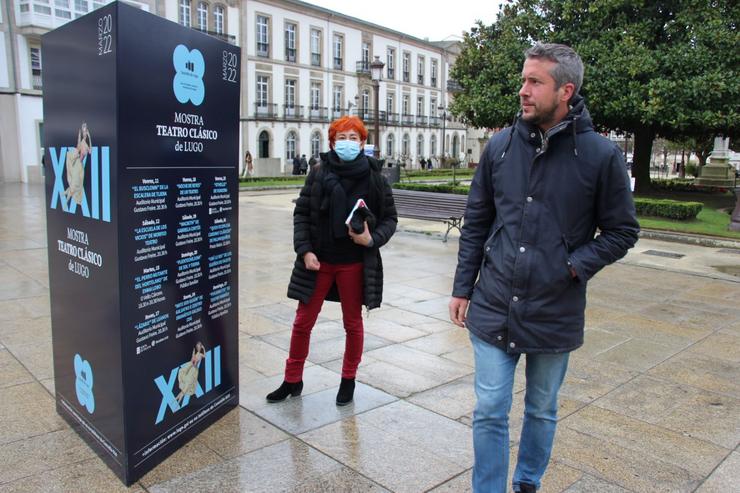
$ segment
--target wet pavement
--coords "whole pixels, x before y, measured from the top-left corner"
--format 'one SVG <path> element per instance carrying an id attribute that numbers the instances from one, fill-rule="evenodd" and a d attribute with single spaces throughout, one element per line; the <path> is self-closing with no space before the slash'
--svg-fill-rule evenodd
<path id="1" fill-rule="evenodd" d="M 448 323 L 447 304 L 456 260 L 457 236 L 442 243 L 439 224 L 402 219 L 399 231 L 383 252 L 386 282 L 383 307 L 366 316 L 366 345 L 353 404 L 339 409 L 334 402 L 339 383 L 344 338 L 339 305 L 327 303 L 314 330 L 302 397 L 268 405 L 263 396 L 280 384 L 296 303 L 285 296 L 292 262 L 292 192 L 243 193 L 240 197 L 240 405 L 132 486 L 131 491 L 170 492 L 290 491 L 307 492 L 337 491 L 470 492 L 472 456 L 473 360 L 466 332 Z M 735 251 L 642 239 L 626 258 L 601 272 L 589 283 L 586 344 L 574 353 L 560 398 L 560 421 L 551 463 L 543 482 L 542 492 L 698 492 L 740 491 L 740 255 Z M 55 412 L 42 188 L 17 184 L 0 185 L 0 491 L 118 491 L 127 489 Z M 523 404 L 523 371 L 519 368 L 511 417 L 512 456 L 516 454 Z"/>

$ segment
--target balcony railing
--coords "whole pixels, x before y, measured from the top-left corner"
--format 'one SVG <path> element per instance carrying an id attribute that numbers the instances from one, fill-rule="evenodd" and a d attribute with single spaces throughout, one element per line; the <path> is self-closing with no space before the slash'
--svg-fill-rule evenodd
<path id="1" fill-rule="evenodd" d="M 264 57 L 269 57 L 269 45 L 268 43 L 264 43 L 258 42 L 257 45 L 257 56 Z"/>
<path id="2" fill-rule="evenodd" d="M 429 119 L 429 125 L 433 127 L 437 127 L 441 126 L 442 118 L 440 117 L 434 116 L 430 116 Z"/>
<path id="3" fill-rule="evenodd" d="M 196 26 L 192 28 L 198 31 L 209 35 L 226 42 L 235 46 L 236 42 L 236 37 L 231 35 L 226 34 L 222 32 L 209 31 L 209 30 L 197 28 Z"/>
<path id="4" fill-rule="evenodd" d="M 416 125 L 419 126 L 427 126 L 428 122 L 428 118 L 424 115 L 417 115 L 416 120 Z"/>
<path id="5" fill-rule="evenodd" d="M 424 75 L 418 75 L 417 78 L 417 83 L 420 85 L 424 85 Z"/>
<path id="6" fill-rule="evenodd" d="M 352 114 L 350 110 L 349 109 L 341 108 L 336 108 L 336 107 L 331 109 L 331 119 L 333 120 L 343 116 L 348 116 Z"/>
<path id="7" fill-rule="evenodd" d="M 402 74 L 402 78 L 403 82 L 409 82 L 410 80 L 410 73 L 405 71 Z"/>
<path id="8" fill-rule="evenodd" d="M 371 72 L 370 67 L 370 62 L 365 60 L 360 61 L 356 62 L 356 73 L 359 74 L 363 74 L 370 75 Z"/>
<path id="9" fill-rule="evenodd" d="M 400 121 L 400 115 L 397 113 L 389 112 L 386 119 L 387 123 L 391 125 L 398 125 Z"/>
<path id="10" fill-rule="evenodd" d="M 333 61 L 334 63 L 333 67 L 334 67 L 335 70 L 342 70 L 343 68 L 343 59 L 341 58 L 334 57 Z"/>
<path id="11" fill-rule="evenodd" d="M 395 80 L 395 69 L 391 68 L 388 68 L 387 71 L 387 78 L 393 80 Z"/>
<path id="12" fill-rule="evenodd" d="M 296 49 L 294 48 L 286 48 L 285 59 L 289 62 L 296 62 Z"/>
<path id="13" fill-rule="evenodd" d="M 309 107 L 308 114 L 309 121 L 328 121 L 328 111 L 326 107 Z"/>
<path id="14" fill-rule="evenodd" d="M 437 77 L 432 77 L 430 82 L 432 87 L 437 87 Z"/>
<path id="15" fill-rule="evenodd" d="M 447 82 L 447 90 L 448 92 L 457 93 L 462 92 L 462 87 L 458 81 L 454 79 L 449 79 Z"/>
<path id="16" fill-rule="evenodd" d="M 283 105 L 284 109 L 283 114 L 283 118 L 286 120 L 300 120 L 302 117 L 302 111 L 303 107 L 296 105 L 291 105 Z"/>
<path id="17" fill-rule="evenodd" d="M 32 77 L 32 85 L 33 89 L 40 90 L 42 89 L 42 76 L 39 74 L 33 74 Z"/>
<path id="18" fill-rule="evenodd" d="M 321 54 L 319 53 L 311 53 L 311 65 L 314 66 L 321 66 Z"/>
<path id="19" fill-rule="evenodd" d="M 269 119 L 273 119 L 277 118 L 277 104 L 267 103 L 255 102 L 255 118 Z"/>

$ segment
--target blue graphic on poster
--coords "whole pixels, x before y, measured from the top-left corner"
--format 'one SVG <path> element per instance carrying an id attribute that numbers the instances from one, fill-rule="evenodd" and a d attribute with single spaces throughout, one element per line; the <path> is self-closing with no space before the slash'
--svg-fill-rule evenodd
<path id="1" fill-rule="evenodd" d="M 95 407 L 95 401 L 93 391 L 93 371 L 89 362 L 85 360 L 77 353 L 74 358 L 74 366 L 76 378 L 75 386 L 77 398 L 80 404 L 85 407 L 90 414 L 94 413 Z"/>
<path id="2" fill-rule="evenodd" d="M 205 86 L 203 80 L 203 76 L 205 72 L 205 61 L 200 51 L 196 49 L 190 50 L 183 44 L 179 44 L 175 49 L 173 53 L 173 63 L 176 73 L 173 80 L 173 88 L 175 96 L 180 103 L 184 104 L 190 101 L 195 105 L 198 106 L 203 102 L 205 94 Z"/>

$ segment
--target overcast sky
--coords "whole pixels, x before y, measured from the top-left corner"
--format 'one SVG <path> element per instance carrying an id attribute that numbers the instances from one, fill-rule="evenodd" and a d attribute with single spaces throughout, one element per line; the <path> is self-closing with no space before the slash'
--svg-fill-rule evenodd
<path id="1" fill-rule="evenodd" d="M 418 0 L 371 0 L 357 1 L 335 0 L 303 0 L 309 3 L 326 8 L 408 34 L 421 38 L 429 38 L 432 42 L 455 37 L 461 37 L 463 31 L 469 31 L 478 19 L 489 25 L 495 20 L 499 5 L 504 0 L 460 0 L 440 1 Z"/>

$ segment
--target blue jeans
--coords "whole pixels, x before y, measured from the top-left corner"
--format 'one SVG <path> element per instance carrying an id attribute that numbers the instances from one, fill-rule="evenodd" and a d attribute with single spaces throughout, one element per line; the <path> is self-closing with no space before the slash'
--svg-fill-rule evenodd
<path id="1" fill-rule="evenodd" d="M 475 462 L 473 470 L 473 492 L 478 493 L 506 493 L 509 462 L 509 424 L 508 417 L 512 403 L 512 393 L 515 371 L 520 355 L 507 353 L 470 333 L 475 359 L 475 390 L 477 399 L 473 419 L 473 437 Z M 526 385 L 524 417 L 516 468 L 512 482 L 514 491 L 519 491 L 519 483 L 529 483 L 538 488 L 549 461 L 555 433 L 557 416 L 557 395 L 567 369 L 569 353 L 552 354 L 526 354 Z"/>

